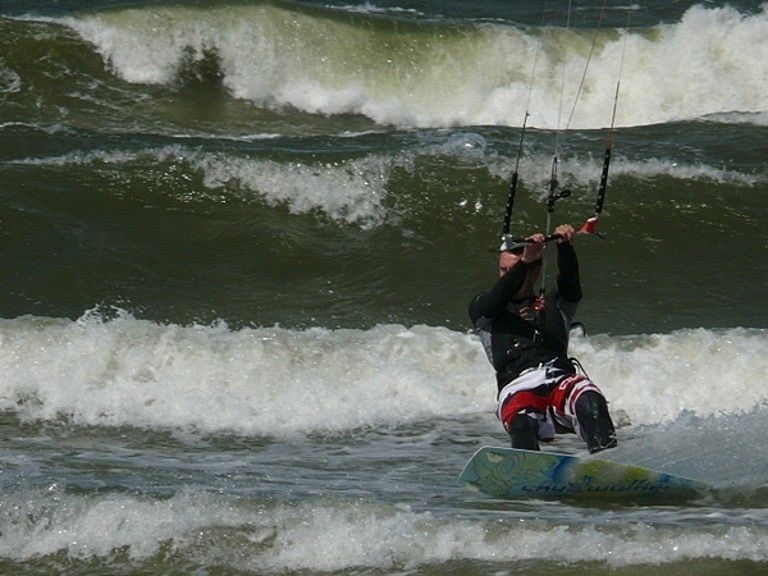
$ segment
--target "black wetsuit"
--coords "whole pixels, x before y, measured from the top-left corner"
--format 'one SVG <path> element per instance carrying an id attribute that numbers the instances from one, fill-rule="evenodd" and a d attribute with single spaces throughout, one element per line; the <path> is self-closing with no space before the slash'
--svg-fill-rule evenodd
<path id="1" fill-rule="evenodd" d="M 536 311 L 532 307 L 536 300 L 530 297 L 522 301 L 513 301 L 514 297 L 523 284 L 530 265 L 519 260 L 500 278 L 492 288 L 476 296 L 469 305 L 469 314 L 477 333 L 481 339 L 489 359 L 496 371 L 498 390 L 520 375 L 524 370 L 545 364 L 569 373 L 575 372 L 567 353 L 570 324 L 582 295 L 579 277 L 578 262 L 574 248 L 570 243 L 557 244 L 557 260 L 559 272 L 556 291 L 546 295 L 543 311 Z"/>

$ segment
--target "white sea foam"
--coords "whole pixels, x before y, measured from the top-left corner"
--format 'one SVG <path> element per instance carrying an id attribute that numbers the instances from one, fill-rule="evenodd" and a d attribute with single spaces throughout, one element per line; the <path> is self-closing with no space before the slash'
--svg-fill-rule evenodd
<path id="1" fill-rule="evenodd" d="M 327 5 L 328 8 L 352 13 L 373 14 L 393 14 L 413 16 L 425 16 L 425 14 L 413 8 L 406 8 L 394 6 L 382 7 L 370 2 L 366 2 L 362 4 Z"/>
<path id="2" fill-rule="evenodd" d="M 186 163 L 192 171 L 201 175 L 203 186 L 213 190 L 225 190 L 231 194 L 241 196 L 257 196 L 270 205 L 285 205 L 294 214 L 320 211 L 333 220 L 356 224 L 366 227 L 377 225 L 384 221 L 386 214 L 383 204 L 392 167 L 406 165 L 409 161 L 397 158 L 393 161 L 375 155 L 346 161 L 305 163 L 301 162 L 284 162 L 220 153 L 203 152 L 175 145 L 134 151 L 122 150 L 95 150 L 84 152 L 77 151 L 55 157 L 23 159 L 15 162 L 21 164 L 62 166 L 100 163 L 118 165 L 148 161 Z"/>
<path id="3" fill-rule="evenodd" d="M 737 492 L 750 493 L 756 487 L 765 485 L 766 477 L 765 459 L 756 454 L 754 447 L 761 445 L 768 432 L 768 402 L 763 401 L 749 410 L 725 414 L 714 412 L 705 416 L 697 416 L 691 411 L 683 410 L 674 419 L 658 424 L 632 428 L 626 441 L 620 440 L 617 448 L 601 454 L 601 458 L 663 470 L 685 476 L 702 480 L 729 493 Z M 648 394 L 647 402 L 652 405 L 657 401 Z M 742 388 L 736 387 L 735 394 L 742 394 Z"/>
<path id="4" fill-rule="evenodd" d="M 23 419 L 55 419 L 63 416 L 81 424 L 114 426 L 125 425 L 155 428 L 193 428 L 208 432 L 227 431 L 243 434 L 289 434 L 320 430 L 335 431 L 380 424 L 387 425 L 489 409 L 493 398 L 491 387 L 477 386 L 477 373 L 488 376 L 482 352 L 477 343 L 463 335 L 443 328 L 380 326 L 367 331 L 314 329 L 299 331 L 276 328 L 230 330 L 223 326 L 165 326 L 125 316 L 106 323 L 90 313 L 77 322 L 25 319 L 0 321 L 1 359 L 0 406 L 14 409 Z"/>
<path id="5" fill-rule="evenodd" d="M 366 330 L 251 328 L 234 331 L 224 325 L 183 327 L 138 320 L 126 314 L 108 322 L 91 312 L 78 321 L 25 318 L 0 321 L 0 408 L 10 409 L 26 420 L 52 420 L 64 418 L 83 425 L 132 426 L 159 429 L 193 429 L 208 433 L 227 432 L 248 435 L 290 435 L 322 430 L 333 432 L 371 425 L 395 425 L 493 410 L 495 394 L 494 376 L 476 337 L 439 327 L 382 325 Z M 768 399 L 763 383 L 768 377 L 768 331 L 738 329 L 719 331 L 700 329 L 631 338 L 599 336 L 575 340 L 572 351 L 583 361 L 617 410 L 625 411 L 634 425 L 670 422 L 685 413 L 705 415 L 746 411 Z"/>
<path id="6" fill-rule="evenodd" d="M 125 547 L 129 556 L 134 559 L 141 559 L 153 555 L 165 541 L 174 540 L 180 545 L 194 537 L 194 531 L 210 526 L 224 527 L 246 523 L 251 515 L 242 513 L 221 501 L 214 503 L 210 497 L 183 492 L 168 500 L 156 500 L 121 494 L 94 497 L 63 495 L 55 485 L 47 492 L 28 492 L 21 498 L 5 495 L 0 507 L 0 557 L 24 560 L 47 555 L 63 550 L 73 559 L 83 559 L 108 556 L 113 550 Z"/>
<path id="7" fill-rule="evenodd" d="M 227 140 L 241 142 L 257 142 L 267 140 L 273 140 L 283 137 L 282 133 L 267 133 L 245 134 L 238 135 L 230 134 L 219 134 L 208 132 L 202 132 L 200 133 L 180 133 L 172 134 L 172 138 L 183 139 L 202 139 Z"/>
<path id="8" fill-rule="evenodd" d="M 619 156 L 615 163 L 611 163 L 612 176 L 624 175 L 640 179 L 649 180 L 661 176 L 679 180 L 684 180 L 743 186 L 752 186 L 768 182 L 768 176 L 764 174 L 757 174 L 747 173 L 710 166 L 706 164 L 681 162 L 669 159 L 659 159 L 653 158 L 641 161 L 631 161 L 624 159 Z M 569 160 L 563 163 L 568 166 Z M 595 169 L 590 167 L 593 174 Z"/>
<path id="9" fill-rule="evenodd" d="M 287 205 L 292 213 L 304 213 L 319 210 L 336 220 L 363 224 L 367 226 L 382 223 L 384 216 L 382 201 L 386 194 L 386 185 L 389 179 L 390 165 L 386 158 L 368 157 L 360 160 L 315 164 L 305 164 L 298 162 L 285 163 L 268 160 L 256 160 L 223 154 L 194 155 L 191 159 L 193 167 L 203 172 L 203 184 L 212 189 L 221 188 L 233 183 L 246 190 L 257 192 L 272 205 L 281 204 Z"/>
<path id="10" fill-rule="evenodd" d="M 142 157 L 142 152 L 138 152 L 118 150 L 94 150 L 90 151 L 76 151 L 64 154 L 60 156 L 39 158 L 31 157 L 15 161 L 16 164 L 47 166 L 88 165 L 93 163 L 116 164 L 124 164 L 135 161 Z M 159 149 L 151 155 L 158 160 L 169 158 L 174 153 L 174 149 L 170 147 L 166 149 Z"/>
<path id="11" fill-rule="evenodd" d="M 263 573 L 282 573 L 286 571 L 338 571 L 356 568 L 397 569 L 462 560 L 504 563 L 538 560 L 566 565 L 590 561 L 614 567 L 716 558 L 760 562 L 768 561 L 768 538 L 764 511 L 745 511 L 742 518 L 701 521 L 701 527 L 647 524 L 642 514 L 626 513 L 619 525 L 612 513 L 590 512 L 586 518 L 564 514 L 557 527 L 535 518 L 496 518 L 487 520 L 451 518 L 363 501 L 339 502 L 308 501 L 298 505 L 259 505 L 228 497 L 184 491 L 164 501 L 120 493 L 91 496 L 67 495 L 55 489 L 47 492 L 27 492 L 5 497 L 0 512 L 0 557 L 23 561 L 62 552 L 72 559 L 106 558 L 115 551 L 123 550 L 133 561 L 147 559 L 165 548 L 165 554 L 179 554 L 189 558 L 214 558 L 237 569 Z"/>
<path id="12" fill-rule="evenodd" d="M 613 157 L 611 165 L 611 177 L 625 176 L 639 180 L 649 180 L 660 177 L 686 181 L 703 182 L 749 187 L 768 182 L 768 173 L 747 173 L 704 164 L 679 161 L 672 158 L 650 158 L 643 160 L 633 160 L 619 154 Z M 461 162 L 477 166 L 485 166 L 490 174 L 498 178 L 508 179 L 514 168 L 514 160 L 496 152 L 482 135 L 471 132 L 454 132 L 441 143 L 422 144 L 392 159 L 395 166 L 410 167 L 412 160 L 422 156 L 431 157 L 447 156 Z M 603 160 L 592 155 L 571 154 L 558 157 L 558 179 L 562 185 L 582 188 L 596 186 L 599 180 Z M 552 154 L 538 153 L 526 154 L 518 169 L 520 177 L 525 181 L 540 186 L 542 190 L 546 190 L 552 163 Z"/>
<path id="13" fill-rule="evenodd" d="M 504 179 L 509 177 L 514 165 L 513 160 L 494 151 L 480 134 L 460 132 L 451 135 L 442 143 L 422 143 L 389 157 L 375 154 L 355 159 L 330 162 L 279 162 L 269 159 L 218 152 L 208 152 L 176 145 L 136 150 L 101 150 L 77 151 L 54 157 L 30 158 L 14 161 L 20 164 L 60 166 L 103 164 L 116 166 L 133 163 L 170 162 L 185 164 L 192 173 L 199 175 L 205 188 L 238 198 L 258 198 L 272 206 L 285 206 L 294 214 L 318 212 L 335 221 L 358 225 L 364 228 L 378 226 L 390 218 L 386 205 L 393 171 L 413 173 L 419 158 L 449 157 L 453 162 L 486 168 L 493 177 Z M 749 187 L 768 182 L 768 175 L 747 173 L 701 164 L 692 164 L 671 159 L 653 158 L 641 161 L 629 160 L 619 155 L 612 161 L 612 177 L 623 176 L 643 180 L 661 177 L 689 181 Z M 560 159 L 559 180 L 565 187 L 587 188 L 597 186 L 602 160 L 592 156 L 574 155 Z M 552 160 L 549 154 L 528 155 L 518 169 L 522 180 L 539 189 L 543 199 Z"/>
<path id="14" fill-rule="evenodd" d="M 0 130 L 8 128 L 14 129 L 15 128 L 24 128 L 41 131 L 50 134 L 65 132 L 71 132 L 70 128 L 62 124 L 57 124 L 47 125 L 25 122 L 2 122 L 0 125 Z M 34 159 L 30 159 L 29 162 L 34 163 Z"/>
<path id="15" fill-rule="evenodd" d="M 714 114 L 707 116 L 705 120 L 712 122 L 727 124 L 749 124 L 759 126 L 768 126 L 768 111 L 763 111 L 761 112 L 726 112 Z"/>
<path id="16" fill-rule="evenodd" d="M 5 94 L 12 94 L 20 91 L 22 86 L 21 77 L 13 70 L 5 65 L 4 59 L 0 58 L 0 97 Z"/>
<path id="17" fill-rule="evenodd" d="M 141 83 L 171 83 L 184 58 L 203 59 L 206 52 L 217 52 L 225 84 L 235 96 L 268 106 L 290 105 L 309 112 L 327 114 L 360 113 L 382 123 L 415 126 L 498 124 L 520 125 L 528 102 L 530 69 L 538 48 L 538 67 L 531 90 L 530 125 L 551 128 L 558 126 L 562 62 L 567 62 L 562 126 L 567 120 L 590 50 L 593 32 L 548 28 L 535 32 L 494 24 L 480 24 L 460 30 L 451 27 L 419 30 L 415 24 L 397 32 L 394 42 L 377 26 L 360 26 L 315 14 L 301 13 L 270 5 L 232 6 L 201 10 L 185 7 L 135 9 L 58 19 L 93 44 L 110 68 L 125 81 Z M 695 5 L 686 12 L 679 23 L 632 31 L 601 30 L 571 128 L 594 128 L 608 125 L 626 37 L 617 124 L 621 126 L 660 123 L 734 111 L 764 113 L 768 108 L 768 95 L 763 80 L 768 74 L 768 7 L 748 16 L 731 7 L 712 8 Z"/>
<path id="18" fill-rule="evenodd" d="M 650 423 L 670 421 L 686 412 L 703 415 L 742 411 L 764 402 L 768 397 L 768 391 L 759 384 L 768 378 L 768 332 L 760 330 L 734 329 L 719 331 L 702 329 L 681 330 L 668 334 L 658 334 L 637 337 L 574 339 L 571 352 L 580 358 L 587 359 L 590 375 L 603 387 L 615 406 L 626 409 L 634 423 Z"/>
<path id="19" fill-rule="evenodd" d="M 466 559 L 490 562 L 509 562 L 543 560 L 564 565 L 580 562 L 597 562 L 616 567 L 638 564 L 658 564 L 697 558 L 748 559 L 763 562 L 768 558 L 768 545 L 762 537 L 768 533 L 763 526 L 719 526 L 701 531 L 654 527 L 640 522 L 616 528 L 571 526 L 566 521 L 555 527 L 547 523 L 514 521 L 507 523 L 444 519 L 426 513 L 380 510 L 366 506 L 343 508 L 307 506 L 279 520 L 273 546 L 248 564 L 255 569 L 266 567 L 274 571 L 311 569 L 329 571 L 361 566 L 390 568 L 403 565 L 407 567 Z"/>
<path id="20" fill-rule="evenodd" d="M 748 173 L 708 165 L 701 163 L 692 163 L 666 158 L 651 158 L 644 160 L 632 160 L 617 154 L 611 161 L 611 178 L 623 176 L 643 181 L 661 177 L 684 181 L 720 184 L 743 187 L 750 187 L 768 182 L 768 173 Z M 602 160 L 590 155 L 570 155 L 559 158 L 558 167 L 558 179 L 562 186 L 582 188 L 597 186 L 601 172 Z M 523 181 L 538 186 L 545 196 L 552 163 L 552 155 L 538 154 L 528 155 L 519 167 L 519 174 Z M 490 157 L 486 160 L 488 169 L 491 174 L 500 178 L 508 178 L 514 165 L 508 158 Z"/>

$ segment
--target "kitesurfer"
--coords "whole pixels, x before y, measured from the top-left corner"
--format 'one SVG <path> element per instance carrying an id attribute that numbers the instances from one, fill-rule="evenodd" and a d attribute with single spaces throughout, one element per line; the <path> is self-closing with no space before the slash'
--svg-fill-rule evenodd
<path id="1" fill-rule="evenodd" d="M 546 245 L 544 235 L 539 233 L 529 236 L 525 242 L 517 241 L 509 234 L 505 235 L 499 251 L 499 278 L 492 288 L 479 294 L 470 303 L 469 314 L 496 374 L 498 389 L 498 416 L 510 436 L 513 448 L 539 450 L 539 441 L 551 442 L 557 433 L 575 432 L 583 438 L 591 454 L 616 446 L 616 436 L 605 398 L 596 385 L 585 376 L 577 373 L 573 360 L 568 357 L 568 340 L 572 320 L 582 296 L 577 256 L 571 241 L 576 233 L 572 226 L 565 224 L 555 228 L 558 272 L 557 289 L 550 294 L 535 296 L 534 288 L 540 272 Z"/>

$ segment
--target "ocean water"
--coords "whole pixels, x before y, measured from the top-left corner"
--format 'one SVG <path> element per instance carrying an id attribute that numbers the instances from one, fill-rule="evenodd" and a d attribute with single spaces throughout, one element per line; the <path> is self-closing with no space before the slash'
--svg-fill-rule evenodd
<path id="1" fill-rule="evenodd" d="M 601 575 L 760 575 L 768 571 L 768 459 L 761 448 L 768 429 L 768 242 L 762 234 L 768 211 L 768 4 L 757 2 L 581 2 L 426 1 L 0 1 L 0 574 L 377 574 L 536 575 L 562 571 Z M 458 485 L 458 472 L 477 447 L 508 442 L 494 414 L 495 383 L 479 342 L 468 329 L 467 302 L 495 279 L 494 254 L 527 110 L 512 230 L 523 235 L 544 228 L 546 190 L 556 149 L 561 184 L 574 192 L 555 206 L 554 221 L 578 224 L 592 213 L 619 80 L 608 195 L 598 237 L 577 238 L 585 297 L 578 314 L 587 334 L 573 334 L 572 351 L 605 393 L 619 427 L 619 447 L 603 457 L 686 475 L 709 483 L 714 491 L 702 500 L 661 505 L 492 500 Z M 582 443 L 564 435 L 552 449 L 581 454 Z"/>

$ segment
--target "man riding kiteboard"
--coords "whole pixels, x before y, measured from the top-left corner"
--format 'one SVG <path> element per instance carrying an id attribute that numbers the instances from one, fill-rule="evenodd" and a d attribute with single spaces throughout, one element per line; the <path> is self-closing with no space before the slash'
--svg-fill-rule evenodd
<path id="1" fill-rule="evenodd" d="M 499 277 L 494 286 L 476 296 L 469 305 L 469 315 L 496 372 L 498 391 L 498 416 L 510 436 L 513 448 L 539 450 L 539 441 L 551 442 L 557 433 L 575 432 L 583 438 L 591 454 L 617 445 L 616 436 L 605 398 L 596 385 L 586 377 L 577 373 L 573 361 L 568 355 L 568 342 L 571 322 L 582 296 L 577 256 L 571 241 L 576 233 L 572 226 L 565 224 L 555 229 L 558 268 L 557 289 L 550 294 L 535 296 L 534 287 L 539 275 L 546 245 L 544 234 L 535 234 L 522 241 L 505 234 L 499 253 Z"/>

